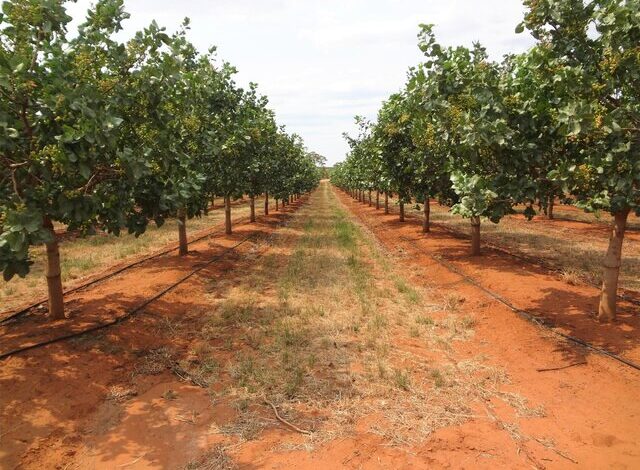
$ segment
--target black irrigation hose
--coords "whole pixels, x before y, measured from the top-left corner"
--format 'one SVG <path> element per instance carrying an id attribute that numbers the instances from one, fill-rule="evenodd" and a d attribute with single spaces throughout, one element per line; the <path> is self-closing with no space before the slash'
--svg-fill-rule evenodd
<path id="1" fill-rule="evenodd" d="M 487 288 L 449 263 L 435 256 L 430 255 L 431 258 L 452 272 L 460 276 L 467 282 L 483 291 L 487 295 L 505 305 L 511 310 L 523 318 L 531 322 L 548 330 L 554 334 L 574 343 L 578 344 L 599 354 L 609 357 L 635 369 L 640 371 L 640 365 L 611 352 L 593 345 L 585 341 L 570 335 L 561 332 L 542 321 L 537 317 L 529 312 L 516 307 L 503 297 Z"/>
<path id="2" fill-rule="evenodd" d="M 0 354 L 0 360 L 26 351 L 31 350 L 68 339 L 106 328 L 122 322 L 139 312 L 151 303 L 168 293 L 194 275 L 218 260 L 222 259 L 225 255 L 239 246 L 258 236 L 260 234 L 253 234 L 246 237 L 231 247 L 228 248 L 191 272 L 172 284 L 168 286 L 155 295 L 145 301 L 123 315 L 109 322 L 100 324 L 81 331 L 72 333 L 48 340 L 43 342 L 20 348 Z M 275 224 L 277 227 L 286 226 L 287 220 Z"/>
<path id="3" fill-rule="evenodd" d="M 67 339 L 79 336 L 105 328 L 119 323 L 129 318 L 143 309 L 151 303 L 163 296 L 178 286 L 197 273 L 223 257 L 232 250 L 245 243 L 256 236 L 255 234 L 247 237 L 231 247 L 225 250 L 205 263 L 154 295 L 123 315 L 111 321 L 94 326 L 81 331 L 72 333 L 58 337 L 49 340 L 13 350 L 5 353 L 0 354 L 1 359 L 26 351 L 41 347 Z"/>
<path id="4" fill-rule="evenodd" d="M 166 249 L 123 266 L 103 276 L 93 279 L 88 282 L 62 292 L 64 296 L 84 289 L 88 287 L 113 277 L 131 268 L 139 265 L 172 252 L 178 250 L 178 247 Z M 46 303 L 47 299 L 45 299 L 35 302 L 20 309 L 1 319 L 0 325 L 4 325 L 8 322 L 24 315 L 35 308 Z M 195 238 L 189 241 L 188 245 L 202 240 L 223 232 L 223 230 L 216 230 L 218 231 L 209 232 L 201 236 Z M 243 217 L 234 222 L 237 224 L 242 222 L 250 217 Z"/>
<path id="5" fill-rule="evenodd" d="M 640 365 L 632 361 L 606 350 L 593 345 L 585 341 L 570 335 L 561 332 L 544 322 L 539 318 L 529 312 L 516 307 L 503 297 L 480 284 L 476 280 L 462 272 L 451 264 L 436 256 L 429 255 L 433 260 L 452 272 L 458 275 L 467 282 L 483 291 L 487 295 L 505 305 L 511 310 L 523 318 L 535 324 L 548 330 L 554 334 L 567 340 L 591 350 L 597 353 L 613 359 L 623 364 L 640 371 Z M 466 237 L 466 235 L 438 224 L 443 229 L 450 232 L 455 235 Z M 493 246 L 492 248 L 517 258 L 520 257 L 501 248 Z M 532 262 L 522 255 L 524 261 Z"/>
<path id="6" fill-rule="evenodd" d="M 539 258 L 534 257 L 513 252 L 507 249 L 491 243 L 484 242 L 484 245 L 490 249 L 528 263 L 537 265 L 548 271 L 556 273 L 560 273 L 563 271 L 560 268 Z M 440 223 L 433 223 L 433 225 L 437 226 L 457 237 L 465 239 L 465 240 L 471 238 L 463 232 L 447 227 Z M 618 299 L 640 306 L 640 300 L 634 298 L 624 294 L 617 293 L 616 295 Z M 599 284 L 583 279 L 584 282 L 592 287 L 599 288 Z"/>
<path id="7" fill-rule="evenodd" d="M 560 268 L 539 258 L 521 254 L 515 253 L 507 249 L 491 243 L 483 242 L 484 246 L 498 252 L 531 264 L 535 264 L 550 272 L 559 273 L 563 272 Z M 470 239 L 469 235 L 463 232 L 446 226 L 442 223 L 434 222 L 429 222 L 433 225 L 441 228 L 458 238 L 467 240 Z M 640 306 L 640 300 L 634 298 L 624 294 L 617 293 L 616 297 L 621 300 L 626 301 L 634 305 Z M 414 214 L 407 214 L 406 217 L 421 221 L 421 217 Z M 600 288 L 599 284 L 592 282 L 588 280 L 584 280 L 585 283 L 596 288 Z"/>

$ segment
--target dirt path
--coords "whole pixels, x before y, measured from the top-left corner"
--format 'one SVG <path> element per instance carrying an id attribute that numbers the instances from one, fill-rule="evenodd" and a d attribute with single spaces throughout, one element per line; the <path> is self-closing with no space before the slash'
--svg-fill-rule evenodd
<path id="1" fill-rule="evenodd" d="M 549 325 L 557 328 L 563 333 L 575 337 L 640 364 L 640 306 L 620 301 L 618 322 L 611 324 L 601 324 L 595 320 L 593 315 L 597 310 L 600 289 L 587 285 L 572 285 L 545 269 L 489 249 L 480 257 L 469 256 L 469 240 L 454 237 L 442 225 L 434 225 L 428 235 L 421 234 L 420 221 L 412 218 L 405 223 L 399 223 L 396 215 L 387 215 L 347 197 L 345 203 L 366 221 L 367 225 L 383 240 L 393 244 L 390 248 L 400 250 L 430 266 L 438 264 L 435 258 L 451 263 L 454 268 L 476 280 L 483 286 L 504 298 L 517 308 L 528 311 Z"/>
<path id="2" fill-rule="evenodd" d="M 117 469 L 347 468 L 351 469 L 500 468 L 636 468 L 640 463 L 640 438 L 637 434 L 639 373 L 551 338 L 428 258 L 414 224 L 400 226 L 334 192 L 326 182 L 276 229 L 274 217 L 262 218 L 256 226 L 239 226 L 235 238 L 259 231 L 259 239 L 211 265 L 145 309 L 145 313 L 99 333 L 29 351 L 0 362 L 0 468 Z M 173 257 L 138 274 L 137 278 L 113 278 L 90 298 L 77 299 L 76 320 L 100 307 L 99 298 L 107 298 L 112 309 L 122 308 L 157 287 L 152 275 L 178 276 L 233 240 L 218 238 L 202 246 L 185 267 Z M 585 362 L 562 370 L 539 372 L 535 369 L 567 365 Z M 305 432 L 296 433 L 284 420 Z"/>
<path id="3" fill-rule="evenodd" d="M 101 233 L 85 237 L 62 237 L 60 245 L 62 278 L 65 291 L 81 285 L 120 266 L 124 266 L 157 251 L 165 250 L 168 246 L 177 248 L 177 223 L 175 219 L 168 219 L 160 229 L 153 224 L 148 227 L 148 231 L 140 237 L 124 233 L 118 236 Z M 24 279 L 17 277 L 8 282 L 0 279 L 0 320 L 30 304 L 46 298 L 47 288 L 44 273 L 46 262 L 44 246 L 35 248 L 31 256 L 34 263 L 31 267 L 30 274 Z M 188 239 L 194 239 L 204 234 L 223 227 L 220 223 L 224 220 L 224 208 L 219 204 L 202 217 L 190 219 L 187 223 Z M 234 223 L 248 217 L 249 209 L 247 200 L 232 201 L 232 219 Z M 260 198 L 260 207 L 262 207 L 263 198 Z"/>
<path id="4" fill-rule="evenodd" d="M 575 283 L 600 285 L 602 270 L 602 259 L 607 248 L 611 227 L 602 222 L 555 219 L 551 220 L 538 216 L 529 221 L 521 214 L 506 216 L 496 225 L 483 218 L 481 229 L 483 244 L 497 247 L 519 256 L 523 256 L 534 261 L 540 261 L 556 270 L 569 280 Z M 625 236 L 620 282 L 620 289 L 628 295 L 640 300 L 640 231 L 631 227 L 637 227 L 637 217 L 633 216 L 629 221 L 630 226 Z M 468 220 L 450 212 L 448 207 L 441 206 L 435 201 L 431 201 L 431 220 L 434 226 L 452 230 L 463 237 L 468 237 L 470 226 Z M 423 219 L 422 207 L 406 204 L 407 217 Z M 397 213 L 398 209 L 395 198 L 390 198 L 390 212 Z M 567 208 L 574 212 L 579 213 L 577 208 Z"/>

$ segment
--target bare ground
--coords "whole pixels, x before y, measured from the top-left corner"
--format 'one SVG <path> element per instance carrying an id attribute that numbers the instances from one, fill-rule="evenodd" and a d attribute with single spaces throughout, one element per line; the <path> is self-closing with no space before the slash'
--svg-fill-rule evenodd
<path id="1" fill-rule="evenodd" d="M 561 341 L 521 318 L 429 257 L 437 252 L 457 254 L 459 240 L 443 233 L 422 237 L 418 223 L 401 224 L 336 192 L 325 182 L 294 214 L 262 217 L 256 225 L 242 224 L 232 238 L 220 237 L 201 242 L 187 261 L 169 256 L 86 291 L 74 301 L 73 322 L 99 322 L 111 318 L 248 236 L 252 238 L 156 301 L 128 321 L 97 332 L 22 353 L 3 360 L 0 375 L 0 467 L 5 468 L 452 468 L 636 468 L 640 463 L 638 432 L 640 373 Z M 573 287 L 542 271 L 511 278 L 522 265 L 491 264 L 492 288 L 499 284 L 501 271 L 516 286 L 541 282 L 554 283 L 548 299 L 569 310 Z M 24 322 L 12 330 L 14 345 L 34 340 L 30 333 L 46 336 L 46 329 Z M 486 265 L 470 266 L 461 251 L 453 261 L 473 275 L 484 276 Z M 605 336 L 623 346 L 624 332 L 612 329 Z M 514 303 L 528 299 L 517 288 L 506 292 Z M 634 354 L 631 346 L 620 353 Z M 568 366 L 559 370 L 537 370 Z"/>

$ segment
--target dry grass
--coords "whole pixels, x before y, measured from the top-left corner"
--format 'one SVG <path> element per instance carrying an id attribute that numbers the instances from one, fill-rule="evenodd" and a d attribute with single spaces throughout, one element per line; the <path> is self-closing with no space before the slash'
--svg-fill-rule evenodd
<path id="1" fill-rule="evenodd" d="M 586 282 L 599 284 L 602 273 L 602 261 L 608 245 L 608 233 L 605 229 L 601 233 L 581 232 L 563 227 L 560 220 L 557 225 L 528 222 L 520 215 L 503 219 L 499 224 L 494 224 L 487 220 L 482 221 L 482 235 L 483 241 L 503 248 L 511 252 L 542 260 L 558 269 L 565 280 L 570 283 L 582 283 Z M 627 289 L 640 291 L 640 244 L 635 240 L 628 239 L 624 241 L 622 264 L 620 275 L 620 286 Z M 611 224 L 611 215 L 604 213 L 595 215 L 571 208 L 556 207 L 555 212 L 557 219 L 566 219 L 590 223 L 596 230 Z M 448 207 L 432 205 L 431 220 L 461 233 L 469 233 L 469 221 L 449 212 Z M 631 230 L 640 230 L 640 219 L 631 215 L 628 225 Z M 422 217 L 422 210 L 412 210 L 415 216 Z M 391 204 L 391 209 L 397 211 L 395 206 Z"/>
<path id="2" fill-rule="evenodd" d="M 66 284 L 72 281 L 80 282 L 83 278 L 99 272 L 115 264 L 123 263 L 143 255 L 152 253 L 168 245 L 177 243 L 177 221 L 170 219 L 160 229 L 152 224 L 148 228 L 147 232 L 138 238 L 125 233 L 118 237 L 106 234 L 98 234 L 82 238 L 71 238 L 60 243 L 62 280 Z M 45 262 L 45 251 L 43 246 L 32 249 L 33 264 L 29 275 L 23 279 L 17 277 L 8 282 L 0 279 L 0 310 L 4 311 L 41 298 L 46 296 L 46 281 L 44 276 Z M 188 221 L 188 233 L 192 235 L 222 221 L 224 217 L 224 210 L 216 209 L 208 214 Z M 233 206 L 232 213 L 234 218 L 247 216 L 249 212 L 248 204 Z"/>
<path id="3" fill-rule="evenodd" d="M 110 387 L 107 395 L 107 399 L 116 402 L 123 402 L 132 397 L 137 395 L 137 391 L 135 389 L 125 386 L 119 385 Z"/>
<path id="4" fill-rule="evenodd" d="M 474 316 L 461 311 L 465 300 L 454 294 L 439 295 L 435 300 L 427 288 L 412 284 L 388 256 L 381 253 L 373 239 L 349 219 L 326 185 L 309 205 L 301 209 L 286 228 L 279 230 L 270 241 L 270 251 L 252 266 L 239 283 L 225 286 L 223 297 L 212 292 L 208 300 L 212 305 L 191 355 L 221 355 L 219 377 L 225 377 L 225 387 L 220 396 L 236 408 L 236 419 L 220 428 L 220 433 L 244 440 L 257 439 L 265 428 L 279 425 L 264 400 L 274 403 L 285 419 L 313 433 L 304 442 L 282 443 L 283 448 L 311 449 L 320 443 L 353 433 L 357 424 L 371 416 L 383 415 L 369 428 L 397 445 L 422 441 L 438 428 L 463 422 L 474 417 L 486 399 L 496 398 L 525 411 L 526 399 L 517 400 L 517 395 L 501 395 L 501 387 L 509 381 L 501 370 L 487 366 L 481 359 L 457 362 L 451 356 L 454 341 L 464 341 L 473 335 Z M 414 348 L 419 347 L 426 356 L 415 356 Z M 416 345 L 410 351 L 403 346 L 406 341 Z"/>
<path id="5" fill-rule="evenodd" d="M 217 445 L 196 460 L 189 463 L 185 466 L 185 470 L 234 470 L 238 468 L 231 458 L 227 454 L 225 447 L 221 445 Z"/>

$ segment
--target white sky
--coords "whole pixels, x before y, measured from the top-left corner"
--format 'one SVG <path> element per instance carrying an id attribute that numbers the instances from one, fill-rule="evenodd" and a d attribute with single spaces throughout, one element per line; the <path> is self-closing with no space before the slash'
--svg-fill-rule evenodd
<path id="1" fill-rule="evenodd" d="M 186 15 L 191 19 L 190 40 L 203 52 L 211 45 L 218 46 L 218 55 L 238 68 L 237 82 L 244 87 L 251 81 L 257 82 L 262 93 L 267 95 L 279 123 L 287 125 L 287 130 L 301 135 L 309 149 L 325 155 L 330 163 L 343 160 L 347 148 L 341 132 L 354 132 L 353 116 L 358 114 L 374 118 L 382 100 L 403 86 L 408 68 L 422 60 L 416 38 L 419 23 L 433 23 L 438 40 L 443 45 L 469 45 L 478 39 L 496 60 L 506 53 L 524 51 L 534 40 L 526 33 L 515 35 L 514 28 L 522 19 L 524 10 L 521 0 L 268 0 L 125 0 L 126 9 L 132 16 L 124 25 L 128 35 L 155 20 L 170 31 L 174 31 Z M 83 16 L 92 0 L 81 0 L 67 6 L 74 19 Z"/>

